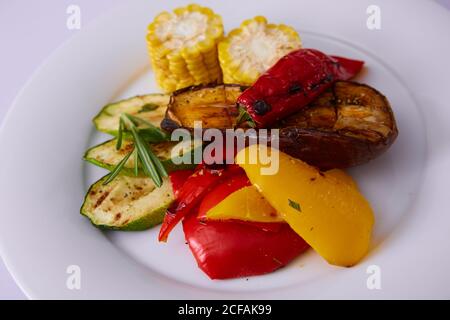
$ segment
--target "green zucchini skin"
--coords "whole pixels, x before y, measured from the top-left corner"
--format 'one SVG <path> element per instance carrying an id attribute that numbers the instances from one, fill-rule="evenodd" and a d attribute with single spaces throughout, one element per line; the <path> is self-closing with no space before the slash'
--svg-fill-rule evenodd
<path id="1" fill-rule="evenodd" d="M 134 97 L 109 104 L 102 108 L 102 110 L 92 119 L 97 130 L 114 136 L 118 136 L 119 118 L 122 113 L 127 113 L 141 118 L 148 121 L 159 128 L 161 122 L 164 118 L 168 103 L 170 102 L 170 95 L 160 94 L 149 94 Z"/>
<path id="2" fill-rule="evenodd" d="M 84 160 L 99 167 L 112 171 L 114 168 L 126 154 L 132 150 L 132 142 L 128 140 L 124 140 L 120 150 L 115 149 L 117 139 L 111 139 L 87 150 L 83 157 Z M 169 173 L 173 171 L 182 170 L 186 170 L 195 168 L 196 164 L 175 164 L 170 156 L 171 150 L 179 143 L 175 142 L 161 142 L 163 143 L 152 144 L 154 150 L 163 165 Z M 134 176 L 134 160 L 132 155 L 130 159 L 125 165 L 122 171 L 123 174 L 129 176 Z M 98 153 L 104 150 L 107 154 L 114 159 L 105 159 Z M 192 155 L 196 151 L 192 147 L 189 151 Z M 139 169 L 139 175 L 144 176 L 143 170 Z"/>
<path id="3" fill-rule="evenodd" d="M 125 204 L 125 210 L 130 210 L 131 216 L 136 210 L 136 204 L 140 201 L 149 206 L 149 208 L 144 208 L 144 212 L 135 217 L 128 217 L 125 221 L 118 219 L 108 223 L 100 220 L 99 215 L 104 215 L 110 217 L 117 217 L 118 212 L 116 207 L 113 209 L 103 203 L 106 201 L 112 201 L 115 196 L 110 194 L 122 187 L 125 192 L 126 190 L 124 179 L 131 184 L 138 181 L 142 186 L 142 181 L 146 181 L 147 185 L 153 184 L 151 179 L 143 177 L 127 177 L 119 175 L 116 179 L 104 187 L 103 182 L 107 179 L 107 175 L 91 185 L 86 194 L 80 212 L 84 216 L 90 220 L 91 224 L 100 229 L 104 230 L 127 231 L 141 231 L 146 230 L 162 223 L 167 209 L 174 200 L 171 182 L 166 178 L 162 188 L 155 187 L 150 193 L 143 194 L 139 197 L 129 196 L 130 198 L 123 197 L 122 200 Z M 157 196 L 152 199 L 149 194 L 153 192 L 157 192 Z M 142 201 L 145 197 L 149 198 L 149 201 Z"/>

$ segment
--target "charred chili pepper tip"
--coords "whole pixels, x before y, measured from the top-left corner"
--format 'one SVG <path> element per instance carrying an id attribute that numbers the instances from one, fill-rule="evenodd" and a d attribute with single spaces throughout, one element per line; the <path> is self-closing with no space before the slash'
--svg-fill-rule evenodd
<path id="1" fill-rule="evenodd" d="M 267 113 L 271 110 L 271 108 L 270 104 L 269 104 L 263 100 L 257 100 L 254 105 L 254 109 L 256 114 L 261 116 L 266 114 Z"/>

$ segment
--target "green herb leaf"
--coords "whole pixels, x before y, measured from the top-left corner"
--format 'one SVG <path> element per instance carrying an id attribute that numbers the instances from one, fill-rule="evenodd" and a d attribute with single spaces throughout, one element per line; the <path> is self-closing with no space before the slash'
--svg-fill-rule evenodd
<path id="1" fill-rule="evenodd" d="M 161 177 L 168 177 L 168 174 L 165 168 L 162 164 L 158 157 L 154 154 L 150 147 L 146 145 L 146 147 L 151 159 L 155 165 Z"/>
<path id="2" fill-rule="evenodd" d="M 151 177 L 156 186 L 160 187 L 162 184 L 162 180 L 160 175 L 154 164 L 146 146 L 144 142 L 140 136 L 135 126 L 131 126 L 131 132 L 133 136 L 135 145 L 136 149 L 137 147 L 139 157 L 142 163 L 143 168 L 145 173 L 150 177 Z"/>
<path id="3" fill-rule="evenodd" d="M 145 137 L 147 141 L 156 143 L 169 140 L 170 137 L 163 131 L 155 126 L 153 124 L 146 120 L 129 114 L 125 114 L 128 118 L 132 122 L 138 127 L 139 133 L 141 133 L 143 138 L 144 137 Z M 144 128 L 139 127 L 140 125 L 144 126 Z"/>
<path id="4" fill-rule="evenodd" d="M 143 125 L 150 128 L 157 130 L 157 131 L 161 131 L 161 130 L 148 121 L 142 118 L 134 116 L 134 115 L 129 114 L 125 114 L 136 126 Z"/>
<path id="5" fill-rule="evenodd" d="M 130 157 L 132 153 L 133 152 L 130 152 L 122 159 L 110 173 L 108 176 L 107 180 L 103 182 L 103 185 L 106 185 L 115 179 L 120 172 L 123 168 L 126 163 Z"/>
<path id="6" fill-rule="evenodd" d="M 296 202 L 290 199 L 288 199 L 289 205 L 291 207 L 296 210 L 300 212 L 302 211 L 299 203 Z"/>
<path id="7" fill-rule="evenodd" d="M 256 128 L 256 124 L 249 114 L 245 108 L 239 105 L 238 107 L 239 113 L 238 117 L 237 118 L 237 123 L 238 125 L 244 123 L 248 126 L 252 128 Z"/>
<path id="8" fill-rule="evenodd" d="M 139 174 L 139 156 L 136 148 L 133 149 L 134 166 L 134 175 L 137 177 Z"/>
<path id="9" fill-rule="evenodd" d="M 162 178 L 168 176 L 167 172 L 159 159 L 154 154 L 151 150 L 146 140 L 139 130 L 137 126 L 138 125 L 143 123 L 148 126 L 148 129 L 153 131 L 154 133 L 162 135 L 167 135 L 166 134 L 145 120 L 144 120 L 125 113 L 121 115 L 119 125 L 119 134 L 118 141 L 116 145 L 117 149 L 121 147 L 124 132 L 130 133 L 134 141 L 134 149 L 124 157 L 118 165 L 113 170 L 104 184 L 111 182 L 120 172 L 132 154 L 134 155 L 134 173 L 136 177 L 139 172 L 139 163 L 141 163 L 144 173 L 151 178 L 157 187 L 162 187 Z"/>
<path id="10" fill-rule="evenodd" d="M 122 145 L 123 135 L 124 126 L 124 122 L 122 118 L 123 117 L 120 117 L 119 124 L 118 136 L 116 146 L 116 150 L 120 150 Z"/>

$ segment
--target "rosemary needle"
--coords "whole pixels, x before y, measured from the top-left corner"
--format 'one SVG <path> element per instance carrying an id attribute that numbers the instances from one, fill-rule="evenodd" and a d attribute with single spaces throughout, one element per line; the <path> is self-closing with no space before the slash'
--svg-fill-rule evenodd
<path id="1" fill-rule="evenodd" d="M 132 153 L 133 152 L 128 153 L 110 173 L 108 176 L 107 180 L 103 182 L 103 185 L 106 185 L 116 178 L 115 177 L 120 173 L 120 172 L 130 157 Z"/>
<path id="2" fill-rule="evenodd" d="M 125 116 L 137 126 L 142 125 L 146 127 L 144 128 L 138 128 L 139 133 L 142 133 L 141 137 L 147 137 L 150 141 L 148 142 L 160 142 L 169 140 L 169 138 L 167 134 L 158 128 L 148 121 L 146 120 L 129 114 L 125 114 Z"/>
<path id="3" fill-rule="evenodd" d="M 134 166 L 134 175 L 137 177 L 139 173 L 139 158 L 138 153 L 136 148 L 133 149 Z"/>
<path id="4" fill-rule="evenodd" d="M 162 187 L 163 178 L 168 176 L 168 174 L 161 162 L 148 145 L 151 142 L 159 142 L 168 140 L 167 134 L 162 131 L 149 122 L 143 119 L 125 113 L 120 116 L 117 142 L 116 149 L 119 150 L 122 146 L 123 137 L 125 133 L 131 133 L 131 136 L 134 142 L 134 147 L 132 151 L 127 154 L 113 170 L 112 170 L 104 184 L 107 184 L 113 180 L 120 172 L 133 153 L 134 160 L 134 175 L 138 176 L 140 163 L 142 165 L 142 169 L 147 176 L 151 178 L 157 187 Z M 145 126 L 145 128 L 137 128 L 140 124 Z"/>
<path id="5" fill-rule="evenodd" d="M 118 150 L 120 149 L 122 145 L 123 135 L 124 126 L 124 122 L 122 118 L 123 117 L 120 117 L 119 124 L 118 136 L 117 140 L 116 149 Z"/>
<path id="6" fill-rule="evenodd" d="M 161 177 L 168 177 L 168 174 L 165 168 L 154 153 L 152 151 L 150 148 L 151 147 L 146 146 L 146 149 L 147 147 L 151 159 L 155 165 Z"/>
<path id="7" fill-rule="evenodd" d="M 154 163 L 149 153 L 149 149 L 145 145 L 136 128 L 134 125 L 130 126 L 130 130 L 134 139 L 135 146 L 137 149 L 138 154 L 143 166 L 144 171 L 150 176 L 155 184 L 159 187 L 162 185 L 162 179 L 158 172 Z"/>

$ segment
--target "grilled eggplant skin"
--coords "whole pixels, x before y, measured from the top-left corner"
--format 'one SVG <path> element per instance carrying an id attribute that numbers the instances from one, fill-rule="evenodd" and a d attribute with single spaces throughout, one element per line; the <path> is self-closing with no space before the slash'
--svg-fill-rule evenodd
<path id="1" fill-rule="evenodd" d="M 382 154 L 389 147 L 390 143 L 386 145 L 382 143 L 371 143 L 367 141 L 348 136 L 344 136 L 335 132 L 323 131 L 315 129 L 304 129 L 293 127 L 280 129 L 280 135 L 279 148 L 284 152 L 294 157 L 302 160 L 322 170 L 327 170 L 335 168 L 339 168 L 343 169 L 366 163 Z"/>
<path id="2" fill-rule="evenodd" d="M 375 89 L 367 85 L 349 81 L 339 81 L 328 91 L 321 96 L 308 108 L 281 121 L 277 126 L 280 130 L 280 149 L 292 156 L 303 160 L 323 170 L 335 168 L 346 168 L 364 164 L 384 153 L 393 143 L 398 135 L 398 131 L 394 115 L 390 105 L 385 96 Z"/>
<path id="3" fill-rule="evenodd" d="M 389 103 L 385 96 L 370 86 L 350 81 L 338 81 L 306 108 L 297 113 L 286 118 L 273 125 L 272 129 L 279 129 L 279 144 L 280 150 L 292 156 L 300 159 L 323 170 L 335 168 L 347 168 L 365 163 L 377 157 L 387 150 L 395 140 L 398 134 L 398 130 L 393 112 Z M 223 92 L 239 86 L 233 85 L 228 87 L 221 84 L 218 90 L 213 89 L 218 86 L 191 87 L 174 93 L 161 126 L 164 130 L 171 131 L 181 127 L 192 130 L 193 120 L 202 121 L 203 128 L 211 128 L 226 129 L 236 126 L 236 118 L 239 112 L 236 106 Z M 238 92 L 233 91 L 232 96 L 237 96 Z"/>

